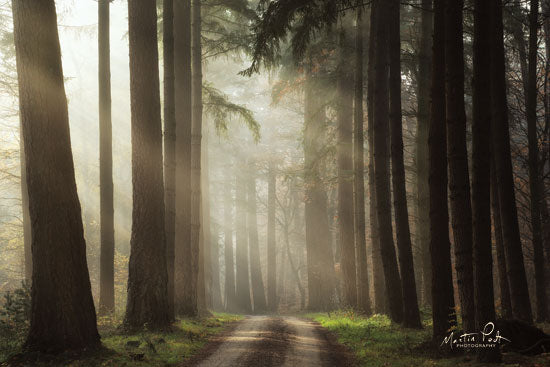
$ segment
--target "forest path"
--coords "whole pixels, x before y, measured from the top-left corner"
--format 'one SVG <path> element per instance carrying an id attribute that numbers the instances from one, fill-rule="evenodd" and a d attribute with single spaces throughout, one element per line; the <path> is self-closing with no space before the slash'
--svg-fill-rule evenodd
<path id="1" fill-rule="evenodd" d="M 354 361 L 348 351 L 336 342 L 330 333 L 314 322 L 294 317 L 272 316 L 249 316 L 237 324 L 236 327 L 212 339 L 197 355 L 186 362 L 183 366 L 214 367 L 223 366 L 256 367 L 281 366 L 285 367 L 354 366 Z"/>

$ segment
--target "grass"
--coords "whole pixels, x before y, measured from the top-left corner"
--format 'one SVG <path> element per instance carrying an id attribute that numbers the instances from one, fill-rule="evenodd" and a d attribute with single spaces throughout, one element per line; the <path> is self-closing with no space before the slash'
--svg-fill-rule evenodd
<path id="1" fill-rule="evenodd" d="M 98 366 L 113 367 L 136 366 L 177 366 L 185 359 L 191 356 L 204 346 L 210 337 L 224 330 L 229 324 L 241 320 L 242 316 L 219 313 L 214 313 L 211 317 L 196 319 L 180 319 L 174 325 L 173 331 L 168 333 L 154 332 L 141 332 L 133 334 L 126 334 L 118 330 L 118 320 L 103 318 L 99 320 L 98 325 L 102 338 L 102 343 L 104 347 L 101 351 L 79 356 L 69 355 L 60 355 L 49 361 L 35 362 L 31 365 L 38 367 L 50 366 L 85 367 Z"/>
<path id="2" fill-rule="evenodd" d="M 336 335 L 339 342 L 345 345 L 354 352 L 361 366 L 378 367 L 408 367 L 413 366 L 424 367 L 449 367 L 453 366 L 468 367 L 481 367 L 486 365 L 475 362 L 475 356 L 469 355 L 464 355 L 452 357 L 443 357 L 436 352 L 426 347 L 431 339 L 431 320 L 429 314 L 423 313 L 424 328 L 420 330 L 406 329 L 392 323 L 386 315 L 375 315 L 371 317 L 365 317 L 350 311 L 338 311 L 330 314 L 322 313 L 309 314 L 305 316 L 316 321 Z M 503 366 L 539 367 L 550 366 L 550 355 L 531 357 L 526 357 L 508 353 L 504 358 Z"/>

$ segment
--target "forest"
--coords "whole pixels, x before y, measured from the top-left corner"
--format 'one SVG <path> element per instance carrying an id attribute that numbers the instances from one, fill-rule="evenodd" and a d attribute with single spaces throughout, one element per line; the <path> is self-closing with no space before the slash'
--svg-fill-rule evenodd
<path id="1" fill-rule="evenodd" d="M 550 0 L 0 0 L 0 366 L 375 366 L 550 367 Z"/>

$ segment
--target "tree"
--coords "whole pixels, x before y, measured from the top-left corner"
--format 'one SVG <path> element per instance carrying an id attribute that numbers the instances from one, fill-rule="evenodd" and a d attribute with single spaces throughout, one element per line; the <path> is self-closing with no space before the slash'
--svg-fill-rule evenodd
<path id="1" fill-rule="evenodd" d="M 247 210 L 246 205 L 246 181 L 243 174 L 244 168 L 241 163 L 236 171 L 236 248 L 236 299 L 238 311 L 244 313 L 250 313 L 252 310 L 250 295 L 249 258 L 248 253 L 248 242 L 247 231 L 246 214 Z"/>
<path id="2" fill-rule="evenodd" d="M 430 248 L 432 268 L 432 301 L 433 335 L 434 341 L 439 341 L 456 322 L 452 277 L 449 231 L 447 188 L 448 179 L 447 172 L 446 118 L 445 85 L 445 41 L 444 37 L 445 21 L 445 6 L 446 0 L 434 0 L 434 25 L 431 92 L 432 98 L 429 131 L 429 184 L 430 206 Z"/>
<path id="3" fill-rule="evenodd" d="M 32 250 L 31 252 L 32 241 L 31 237 L 32 233 L 29 209 L 29 201 L 27 180 L 26 176 L 25 157 L 23 130 L 20 124 L 19 143 L 20 148 L 21 196 L 21 200 L 23 219 L 23 236 L 25 277 L 25 281 L 30 285 L 32 280 Z"/>
<path id="4" fill-rule="evenodd" d="M 389 131 L 389 103 L 388 76 L 389 70 L 387 62 L 388 52 L 388 30 L 386 26 L 390 18 L 389 4 L 384 1 L 378 0 L 376 6 L 377 19 L 376 23 L 374 81 L 373 109 L 374 131 L 374 155 L 377 214 L 379 230 L 380 249 L 384 271 L 390 316 L 393 321 L 400 323 L 403 319 L 403 303 L 401 281 L 398 268 L 394 244 L 391 211 L 390 175 L 388 162 L 389 154 L 388 139 Z"/>
<path id="5" fill-rule="evenodd" d="M 84 237 L 80 203 L 78 198 L 70 139 L 68 111 L 64 84 L 55 5 L 54 1 L 31 1 L 15 0 L 12 4 L 19 93 L 20 117 L 25 154 L 26 179 L 29 198 L 29 212 L 32 225 L 32 282 L 29 332 L 25 345 L 25 349 L 51 353 L 100 347 L 100 342 L 86 259 L 86 245 Z"/>
<path id="6" fill-rule="evenodd" d="M 196 260 L 191 242 L 191 152 L 192 104 L 191 92 L 192 88 L 191 59 L 191 13 L 190 0 L 174 0 L 174 49 L 175 71 L 175 100 L 179 103 L 175 104 L 176 122 L 176 222 L 175 245 L 175 314 L 183 316 L 196 316 L 198 312 L 196 294 L 196 272 L 194 268 Z"/>
<path id="7" fill-rule="evenodd" d="M 258 235 L 257 212 L 256 195 L 257 197 L 256 186 L 256 180 L 253 172 L 248 172 L 247 189 L 247 201 L 248 205 L 247 216 L 247 222 L 249 239 L 250 271 L 254 309 L 255 314 L 265 312 L 267 308 L 266 303 L 266 299 L 261 267 Z M 254 170 L 254 164 L 250 167 Z"/>
<path id="8" fill-rule="evenodd" d="M 277 260 L 276 257 L 277 252 L 276 245 L 276 182 L 276 175 L 274 163 L 270 162 L 268 174 L 268 201 L 267 248 L 267 307 L 270 312 L 275 312 L 277 308 L 276 277 Z"/>
<path id="9" fill-rule="evenodd" d="M 369 280 L 367 262 L 367 255 L 365 226 L 365 195 L 364 172 L 365 168 L 364 157 L 364 126 L 363 89 L 364 39 L 363 35 L 365 26 L 362 7 L 358 7 L 357 12 L 356 39 L 355 54 L 356 52 L 355 73 L 354 127 L 354 192 L 355 244 L 357 253 L 358 283 L 358 295 L 357 300 L 358 308 L 367 314 L 371 313 Z"/>
<path id="10" fill-rule="evenodd" d="M 476 302 L 475 311 L 476 330 L 482 330 L 488 322 L 494 322 L 496 316 L 494 303 L 492 246 L 491 239 L 491 206 L 490 202 L 491 180 L 491 111 L 487 107 L 491 104 L 490 83 L 490 3 L 484 0 L 475 0 L 474 8 L 473 85 L 472 157 L 472 191 L 473 245 L 475 298 Z M 501 358 L 499 348 L 479 348 L 478 353 L 478 359 L 482 362 L 499 362 Z"/>
<path id="11" fill-rule="evenodd" d="M 400 9 L 400 0 L 393 0 L 390 5 L 389 42 L 390 75 L 389 80 L 390 97 L 391 153 L 392 180 L 393 186 L 397 245 L 399 252 L 399 260 L 402 288 L 403 304 L 404 308 L 403 315 L 403 322 L 406 327 L 418 328 L 422 327 L 418 305 L 409 222 L 403 151 L 403 146 L 401 88 L 402 79 L 401 70 Z"/>
<path id="12" fill-rule="evenodd" d="M 514 317 L 530 323 L 532 322 L 532 314 L 520 238 L 510 150 L 510 139 L 506 91 L 505 56 L 503 38 L 502 5 L 501 0 L 491 0 L 491 104 L 492 116 L 491 123 L 492 139 L 495 161 L 495 172 L 498 190 L 502 235 L 507 266 L 507 271 Z"/>
<path id="13" fill-rule="evenodd" d="M 223 190 L 224 218 L 224 248 L 225 270 L 225 309 L 229 312 L 233 312 L 237 310 L 235 276 L 235 266 L 233 252 L 232 210 L 233 204 L 232 200 L 230 180 L 231 172 L 228 167 L 226 170 L 225 182 Z"/>
<path id="14" fill-rule="evenodd" d="M 356 271 L 353 201 L 353 96 L 353 76 L 348 70 L 348 64 L 345 56 L 349 49 L 349 37 L 346 33 L 347 29 L 342 25 L 340 30 L 339 43 L 339 51 L 340 55 L 338 69 L 338 78 L 337 85 L 338 95 L 337 118 L 338 122 L 337 147 L 338 203 L 338 218 L 341 254 L 341 266 L 343 277 L 343 284 L 344 288 L 343 301 L 346 306 L 355 308 L 357 304 Z M 347 18 L 341 22 L 347 23 Z"/>
<path id="15" fill-rule="evenodd" d="M 164 174 L 165 196 L 165 213 L 166 253 L 168 276 L 168 313 L 172 319 L 175 315 L 174 305 L 175 295 L 175 239 L 176 211 L 176 131 L 174 56 L 174 0 L 163 0 L 163 54 L 164 76 Z"/>
<path id="16" fill-rule="evenodd" d="M 421 34 L 418 58 L 418 70 L 417 95 L 418 107 L 416 141 L 416 187 L 417 211 L 416 236 L 421 255 L 422 285 L 422 304 L 426 306 L 431 305 L 431 278 L 430 239 L 429 210 L 430 206 L 429 195 L 429 178 L 428 140 L 430 111 L 430 90 L 432 61 L 431 56 L 433 25 L 433 0 L 422 0 L 421 27 Z"/>
<path id="17" fill-rule="evenodd" d="M 475 325 L 472 240 L 472 215 L 470 195 L 470 183 L 468 165 L 468 156 L 466 142 L 466 117 L 464 99 L 464 57 L 463 34 L 463 0 L 458 1 L 447 1 L 445 12 L 446 17 L 445 38 L 446 82 L 447 130 L 450 202 L 455 253 L 455 263 L 463 326 L 464 332 L 474 332 Z"/>
<path id="18" fill-rule="evenodd" d="M 144 327 L 153 328 L 163 328 L 169 325 L 166 258 L 166 243 L 165 238 L 162 136 L 158 64 L 156 2 L 152 0 L 129 0 L 128 5 L 130 60 L 131 124 L 132 148 L 132 172 L 133 194 L 132 229 L 128 284 L 128 294 L 125 323 L 128 328 L 135 329 Z"/>

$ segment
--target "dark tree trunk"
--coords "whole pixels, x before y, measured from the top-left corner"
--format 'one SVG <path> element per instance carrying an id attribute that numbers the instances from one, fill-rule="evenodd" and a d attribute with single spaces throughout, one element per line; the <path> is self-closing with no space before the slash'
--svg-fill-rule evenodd
<path id="1" fill-rule="evenodd" d="M 306 239 L 308 274 L 309 310 L 326 310 L 332 307 L 332 298 L 336 283 L 335 281 L 334 268 L 331 245 L 331 236 L 329 228 L 327 210 L 327 195 L 321 177 L 323 165 L 322 150 L 324 146 L 325 138 L 326 120 L 325 109 L 316 89 L 319 85 L 312 70 L 313 60 L 309 59 L 306 65 L 305 98 L 305 117 L 304 140 L 306 200 L 305 205 Z"/>
<path id="2" fill-rule="evenodd" d="M 455 255 L 455 265 L 460 302 L 463 327 L 464 332 L 475 332 L 474 290 L 473 275 L 472 216 L 470 193 L 470 186 L 466 140 L 466 119 L 464 99 L 464 58 L 463 35 L 463 0 L 447 1 L 445 12 L 446 19 L 445 34 L 446 79 L 447 133 L 450 199 Z"/>
<path id="3" fill-rule="evenodd" d="M 267 310 L 264 285 L 261 267 L 259 246 L 257 217 L 256 190 L 256 180 L 251 171 L 249 174 L 247 185 L 247 199 L 248 205 L 247 220 L 249 239 L 250 271 L 254 308 L 254 313 L 263 313 Z M 254 169 L 253 164 L 251 169 Z"/>
<path id="4" fill-rule="evenodd" d="M 354 224 L 353 199 L 353 96 L 353 76 L 348 71 L 349 66 L 345 56 L 349 51 L 348 29 L 343 26 L 340 30 L 339 50 L 340 54 L 337 85 L 338 93 L 337 123 L 338 127 L 337 148 L 338 192 L 338 217 L 341 257 L 340 261 L 343 281 L 343 301 L 345 306 L 355 308 L 357 304 L 356 271 Z"/>
<path id="5" fill-rule="evenodd" d="M 509 286 L 506 268 L 506 262 L 502 234 L 502 228 L 500 216 L 500 207 L 498 199 L 498 187 L 496 182 L 496 178 L 494 166 L 494 155 L 491 148 L 491 199 L 494 233 L 495 249 L 496 247 L 497 264 L 500 292 L 501 316 L 506 319 L 510 319 L 513 318 Z"/>
<path id="6" fill-rule="evenodd" d="M 526 102 L 529 152 L 528 160 L 529 172 L 530 202 L 532 237 L 534 256 L 536 295 L 536 318 L 537 322 L 542 322 L 548 320 L 548 315 L 546 294 L 544 254 L 543 249 L 540 206 L 542 197 L 540 190 L 539 179 L 539 153 L 537 131 L 537 98 L 538 92 L 537 79 L 538 39 L 538 32 L 539 28 L 538 24 L 539 0 L 531 0 L 530 18 L 529 25 L 530 34 L 529 43 L 529 61 L 528 80 L 526 94 Z"/>
<path id="7" fill-rule="evenodd" d="M 173 25 L 174 13 L 173 0 L 164 0 L 163 5 L 163 54 L 164 76 L 164 173 L 165 195 L 165 227 L 167 252 L 166 250 L 168 277 L 168 312 L 171 318 L 175 318 L 174 307 L 174 294 L 175 290 L 174 283 L 175 243 L 175 212 L 176 200 L 175 196 L 176 172 L 176 128 L 175 105 L 174 49 L 174 29 Z"/>
<path id="8" fill-rule="evenodd" d="M 276 237 L 276 169 L 274 163 L 270 163 L 268 175 L 268 201 L 267 248 L 267 306 L 269 311 L 275 312 L 277 308 L 276 277 L 277 260 Z"/>
<path id="9" fill-rule="evenodd" d="M 473 244 L 475 297 L 476 301 L 475 310 L 476 330 L 482 330 L 488 322 L 495 322 L 496 317 L 494 301 L 493 276 L 493 266 L 491 236 L 491 206 L 490 202 L 491 172 L 491 111 L 487 107 L 491 104 L 490 85 L 490 4 L 485 0 L 476 0 L 474 13 L 473 96 L 472 149 L 472 194 Z M 497 362 L 501 360 L 499 348 L 479 348 L 478 353 L 478 360 L 482 362 Z"/>
<path id="10" fill-rule="evenodd" d="M 99 78 L 99 123 L 100 145 L 99 149 L 100 161 L 100 258 L 100 287 L 99 314 L 105 314 L 114 312 L 114 252 L 115 248 L 114 237 L 114 214 L 113 191 L 113 177 L 112 138 L 110 60 L 110 5 L 109 0 L 100 0 L 98 4 L 98 22 Z"/>
<path id="11" fill-rule="evenodd" d="M 499 194 L 500 214 L 502 226 L 503 241 L 506 257 L 508 278 L 514 317 L 530 323 L 532 322 L 532 314 L 526 277 L 518 221 L 511 158 L 509 129 L 506 92 L 505 58 L 503 38 L 502 5 L 501 0 L 491 0 L 491 76 L 492 116 L 491 125 L 495 164 L 495 170 Z"/>
<path id="12" fill-rule="evenodd" d="M 205 306 L 208 309 L 213 307 L 213 288 L 212 265 L 212 248 L 213 246 L 211 228 L 211 210 L 209 185 L 210 175 L 209 168 L 208 145 L 208 133 L 205 132 L 202 145 L 202 153 L 201 157 L 202 163 L 202 171 L 201 169 L 202 177 L 201 181 L 202 193 L 202 212 L 201 216 L 202 222 L 202 228 L 204 256 L 203 262 L 204 266 L 205 300 Z"/>
<path id="13" fill-rule="evenodd" d="M 181 316 L 197 316 L 197 306 L 195 282 L 193 282 L 193 267 L 192 248 L 190 240 L 191 192 L 191 129 L 192 125 L 191 114 L 192 107 L 191 88 L 192 83 L 191 64 L 191 15 L 190 0 L 174 0 L 174 61 L 175 83 L 176 143 L 176 184 L 175 189 L 176 205 L 175 262 L 175 314 Z"/>
<path id="14" fill-rule="evenodd" d="M 389 56 L 390 62 L 390 77 L 389 81 L 390 95 L 391 157 L 392 179 L 394 198 L 394 207 L 399 264 L 402 283 L 402 291 L 404 311 L 403 316 L 403 323 L 405 327 L 420 328 L 422 327 L 418 305 L 414 268 L 407 199 L 403 147 L 401 88 L 401 59 L 400 22 L 400 0 L 392 0 L 390 8 Z"/>
<path id="15" fill-rule="evenodd" d="M 374 154 L 377 213 L 379 232 L 380 247 L 386 285 L 386 289 L 391 319 L 399 323 L 403 321 L 403 302 L 401 282 L 396 256 L 393 235 L 391 205 L 390 176 L 388 160 L 389 156 L 389 104 L 388 75 L 389 71 L 388 64 L 388 29 L 387 25 L 390 18 L 390 11 L 389 4 L 381 0 L 377 0 L 376 5 L 377 22 L 376 20 L 375 73 L 373 104 L 374 134 Z"/>
<path id="16" fill-rule="evenodd" d="M 248 243 L 246 217 L 247 210 L 246 205 L 246 181 L 244 177 L 244 167 L 240 166 L 236 171 L 236 248 L 236 294 L 237 308 L 239 312 L 247 314 L 251 313 L 252 309 L 250 295 L 249 261 L 248 254 Z"/>
<path id="17" fill-rule="evenodd" d="M 191 225 L 190 233 L 191 253 L 193 274 L 191 278 L 197 293 L 197 303 L 205 299 L 204 292 L 204 277 L 199 283 L 199 272 L 203 264 L 204 252 L 200 245 L 201 229 L 201 151 L 202 129 L 202 115 L 203 111 L 202 96 L 202 57 L 201 34 L 201 4 L 200 0 L 192 0 L 191 13 L 192 25 L 191 23 L 192 67 L 192 117 L 191 140 Z M 198 305 L 200 311 L 201 305 Z M 204 266 L 202 270 L 204 274 Z"/>
<path id="18" fill-rule="evenodd" d="M 31 247 L 32 243 L 31 232 L 31 226 L 29 208 L 29 201 L 28 188 L 26 174 L 25 153 L 24 144 L 23 129 L 20 122 L 20 134 L 19 138 L 20 154 L 21 196 L 23 231 L 24 253 L 24 260 L 25 282 L 29 285 L 31 285 L 32 277 L 32 254 Z"/>
<path id="19" fill-rule="evenodd" d="M 233 251 L 233 226 L 232 215 L 233 203 L 231 191 L 231 172 L 228 167 L 226 170 L 226 177 L 223 190 L 224 194 L 224 248 L 225 270 L 225 310 L 229 312 L 234 312 L 237 310 L 235 280 L 235 265 Z"/>
<path id="20" fill-rule="evenodd" d="M 65 93 L 55 6 L 54 1 L 32 1 L 14 0 L 12 4 L 18 79 L 20 114 L 25 155 L 26 179 L 30 205 L 29 210 L 32 226 L 32 279 L 30 324 L 29 333 L 25 345 L 26 349 L 53 353 L 67 350 L 88 349 L 100 346 L 100 339 L 96 325 L 96 319 L 86 259 L 86 246 L 74 172 L 74 166 L 71 148 L 67 102 Z"/>
<path id="21" fill-rule="evenodd" d="M 380 243 L 379 238 L 376 199 L 374 156 L 374 133 L 373 112 L 374 108 L 373 104 L 374 92 L 374 75 L 375 65 L 374 61 L 375 50 L 376 22 L 377 18 L 376 13 L 376 3 L 372 2 L 371 6 L 369 38 L 367 89 L 368 127 L 368 145 L 369 149 L 368 158 L 368 179 L 369 201 L 370 236 L 371 244 L 371 254 L 373 269 L 374 307 L 375 313 L 385 313 L 387 309 L 387 300 L 385 296 L 385 283 L 382 262 L 380 252 Z"/>
<path id="22" fill-rule="evenodd" d="M 132 158 L 133 205 L 132 222 L 131 249 L 128 280 L 128 293 L 125 323 L 128 328 L 135 329 L 146 326 L 151 329 L 167 327 L 170 323 L 168 306 L 165 229 L 161 114 L 158 65 L 156 1 L 152 0 L 129 0 L 128 5 L 130 60 L 130 71 Z"/>
<path id="23" fill-rule="evenodd" d="M 432 269 L 432 285 L 433 335 L 434 341 L 438 342 L 456 322 L 451 263 L 447 189 L 448 180 L 447 175 L 446 114 L 445 87 L 445 41 L 444 37 L 445 21 L 445 0 L 434 0 L 434 23 L 432 76 L 431 94 L 432 98 L 430 123 L 429 128 L 429 183 L 430 205 L 430 246 Z"/>
<path id="24" fill-rule="evenodd" d="M 417 178 L 416 182 L 417 216 L 416 232 L 417 244 L 421 253 L 422 285 L 422 305 L 431 307 L 431 277 L 430 240 L 429 209 L 430 205 L 429 198 L 429 179 L 428 139 L 430 110 L 430 91 L 432 60 L 431 56 L 433 25 L 433 0 L 422 0 L 421 31 L 418 71 L 418 88 L 417 92 L 418 106 L 416 142 L 416 162 Z"/>
<path id="25" fill-rule="evenodd" d="M 364 56 L 363 35 L 365 26 L 365 22 L 363 18 L 363 8 L 357 10 L 356 42 L 355 83 L 354 130 L 354 188 L 355 194 L 354 198 L 355 224 L 355 244 L 357 255 L 357 264 L 358 296 L 357 298 L 358 308 L 367 314 L 371 314 L 369 278 L 368 274 L 365 223 L 365 188 L 364 177 L 365 173 L 364 150 L 364 120 L 363 97 L 363 84 L 364 77 L 363 72 Z"/>

